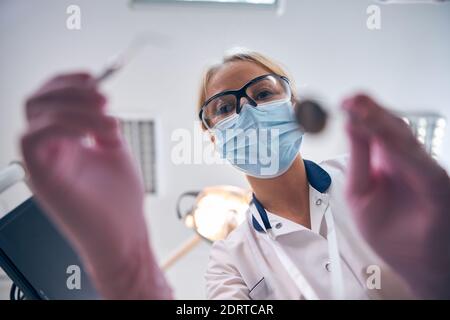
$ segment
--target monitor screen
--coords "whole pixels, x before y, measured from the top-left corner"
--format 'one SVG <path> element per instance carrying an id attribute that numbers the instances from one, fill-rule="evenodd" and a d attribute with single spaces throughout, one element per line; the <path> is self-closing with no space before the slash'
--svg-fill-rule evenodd
<path id="1" fill-rule="evenodd" d="M 10 277 L 29 299 L 98 299 L 99 295 L 95 290 L 78 256 L 69 243 L 42 211 L 32 197 L 4 216 L 0 221 L 0 265 Z"/>

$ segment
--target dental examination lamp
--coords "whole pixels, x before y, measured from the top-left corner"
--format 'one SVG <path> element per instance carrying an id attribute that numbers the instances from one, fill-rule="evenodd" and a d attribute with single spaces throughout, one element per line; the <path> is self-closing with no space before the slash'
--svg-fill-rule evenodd
<path id="1" fill-rule="evenodd" d="M 251 198 L 251 192 L 234 186 L 223 185 L 208 187 L 199 192 L 195 191 L 182 193 L 177 202 L 177 214 L 180 219 L 184 221 L 185 225 L 195 231 L 195 235 L 179 246 L 162 264 L 162 268 L 165 270 L 169 269 L 173 264 L 193 249 L 198 244 L 203 240 L 210 242 L 223 239 L 232 231 L 245 220 L 245 214 L 249 206 Z M 191 198 L 195 199 L 194 204 L 186 211 L 182 213 L 181 205 L 187 198 Z"/>

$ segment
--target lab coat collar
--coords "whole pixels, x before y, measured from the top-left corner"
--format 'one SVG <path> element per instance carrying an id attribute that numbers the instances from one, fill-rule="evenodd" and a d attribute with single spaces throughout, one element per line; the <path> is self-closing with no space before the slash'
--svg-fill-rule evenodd
<path id="1" fill-rule="evenodd" d="M 325 193 L 331 185 L 331 176 L 321 167 L 317 164 L 312 161 L 308 160 L 303 160 L 308 181 L 311 187 L 321 193 Z M 253 193 L 253 198 L 252 203 L 256 208 L 257 212 L 259 213 L 259 217 L 255 217 L 252 213 L 252 224 L 255 229 L 259 232 L 266 232 L 266 230 L 272 229 L 272 225 L 269 218 L 268 214 L 260 202 Z"/>
<path id="2" fill-rule="evenodd" d="M 308 181 L 311 186 L 315 189 L 321 193 L 323 193 L 327 191 L 331 184 L 331 176 L 320 166 L 314 162 L 309 160 L 303 160 Z"/>

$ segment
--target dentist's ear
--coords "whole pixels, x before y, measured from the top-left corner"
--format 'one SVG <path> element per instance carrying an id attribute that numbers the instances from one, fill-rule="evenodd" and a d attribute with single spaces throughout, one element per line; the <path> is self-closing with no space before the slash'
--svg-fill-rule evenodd
<path id="1" fill-rule="evenodd" d="M 208 136 L 209 134 L 210 140 L 214 145 L 215 141 L 215 137 L 213 133 L 207 129 L 205 125 L 202 122 L 201 127 L 203 132 L 207 132 Z"/>
<path id="2" fill-rule="evenodd" d="M 297 100 L 295 96 L 293 95 L 295 94 L 291 94 L 291 102 L 294 108 L 296 107 Z"/>
<path id="3" fill-rule="evenodd" d="M 214 151 L 217 152 L 217 147 L 215 143 L 215 135 L 210 131 L 208 131 L 208 134 L 211 142 L 213 146 Z"/>

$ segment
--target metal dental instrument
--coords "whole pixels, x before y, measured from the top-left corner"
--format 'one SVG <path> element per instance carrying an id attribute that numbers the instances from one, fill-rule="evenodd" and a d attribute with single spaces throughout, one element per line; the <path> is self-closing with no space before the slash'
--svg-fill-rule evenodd
<path id="1" fill-rule="evenodd" d="M 297 100 L 295 104 L 295 111 L 296 119 L 299 124 L 304 132 L 311 133 L 320 133 L 325 127 L 328 117 L 326 112 L 319 102 L 309 99 L 303 100 Z"/>
<path id="2" fill-rule="evenodd" d="M 134 58 L 145 48 L 150 45 L 160 47 L 167 43 L 167 39 L 161 35 L 153 33 L 147 34 L 136 37 L 126 49 L 120 53 L 111 57 L 102 71 L 95 77 L 94 82 L 97 85 L 108 79 L 119 71 L 124 67 Z"/>

